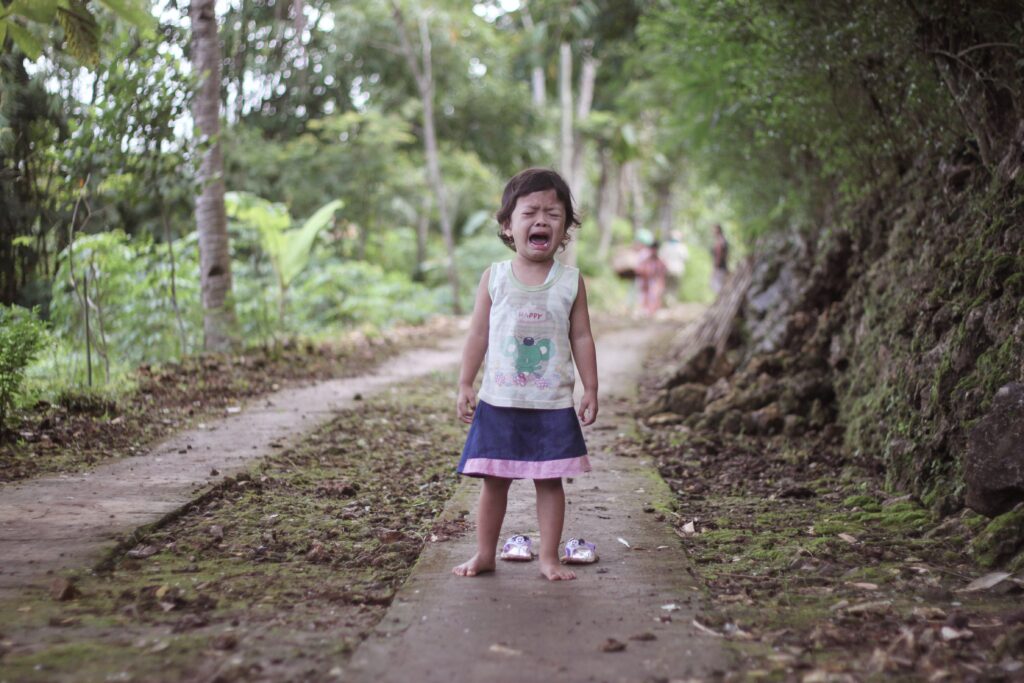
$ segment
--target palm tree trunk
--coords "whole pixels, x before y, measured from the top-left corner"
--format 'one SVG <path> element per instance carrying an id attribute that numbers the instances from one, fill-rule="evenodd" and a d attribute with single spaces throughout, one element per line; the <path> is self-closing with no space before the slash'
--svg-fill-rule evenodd
<path id="1" fill-rule="evenodd" d="M 204 313 L 204 349 L 214 351 L 228 350 L 234 343 L 235 314 L 231 297 L 232 283 L 229 239 L 227 229 L 224 201 L 223 158 L 219 140 L 220 86 L 220 46 L 218 40 L 215 0 L 191 0 L 190 15 L 193 35 L 192 54 L 193 66 L 203 79 L 193 104 L 193 117 L 207 147 L 199 171 L 199 178 L 202 189 L 196 204 L 196 217 L 199 240 L 201 290 Z"/>
<path id="2" fill-rule="evenodd" d="M 462 312 L 459 296 L 459 289 L 455 253 L 454 230 L 447 200 L 447 194 L 440 167 L 438 146 L 434 118 L 434 84 L 432 72 L 431 44 L 426 14 L 420 13 L 420 26 L 421 56 L 417 58 L 406 30 L 403 14 L 397 3 L 393 0 L 392 5 L 394 18 L 398 32 L 404 56 L 417 84 L 423 107 L 424 143 L 428 177 L 437 201 L 443 237 L 448 255 L 447 264 L 448 277 L 453 296 L 453 312 L 458 315 Z"/>

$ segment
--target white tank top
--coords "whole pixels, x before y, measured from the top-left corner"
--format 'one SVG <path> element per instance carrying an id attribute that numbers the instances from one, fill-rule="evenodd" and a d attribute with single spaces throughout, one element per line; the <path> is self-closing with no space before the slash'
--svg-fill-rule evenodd
<path id="1" fill-rule="evenodd" d="M 579 271 L 555 261 L 544 284 L 530 287 L 521 283 L 512 272 L 511 260 L 491 265 L 488 287 L 491 301 L 488 348 L 480 399 L 494 406 L 544 409 L 573 408 L 574 368 L 569 339 L 569 317 L 578 291 Z"/>

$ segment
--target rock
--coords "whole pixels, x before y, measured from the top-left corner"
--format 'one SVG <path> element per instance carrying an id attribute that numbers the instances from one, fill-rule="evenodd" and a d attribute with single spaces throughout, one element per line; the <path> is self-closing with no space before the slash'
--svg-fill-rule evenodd
<path id="1" fill-rule="evenodd" d="M 126 553 L 127 557 L 134 559 L 144 559 L 152 556 L 158 553 L 160 549 L 154 545 L 139 545 Z"/>
<path id="2" fill-rule="evenodd" d="M 728 396 L 731 390 L 731 385 L 726 377 L 721 377 L 705 390 L 704 403 L 708 404 Z"/>
<path id="3" fill-rule="evenodd" d="M 972 542 L 970 548 L 971 553 L 981 566 L 990 567 L 996 566 L 1009 559 L 1024 546 L 1024 504 L 1020 504 L 1014 509 L 995 518 L 988 525 Z"/>
<path id="4" fill-rule="evenodd" d="M 650 426 L 668 426 L 682 423 L 684 420 L 683 416 L 672 412 L 664 412 L 653 415 L 647 419 L 647 424 Z"/>
<path id="5" fill-rule="evenodd" d="M 671 387 L 690 382 L 700 382 L 706 379 L 717 350 L 712 346 L 705 346 L 687 356 L 677 368 L 668 381 L 664 384 L 663 388 Z"/>
<path id="6" fill-rule="evenodd" d="M 1024 384 L 1014 382 L 1004 385 L 996 393 L 989 411 L 969 433 L 966 456 L 964 462 L 964 478 L 966 486 L 965 504 L 978 513 L 993 517 L 1009 510 L 1016 504 L 1024 500 Z"/>
<path id="7" fill-rule="evenodd" d="M 781 386 L 780 382 L 766 373 L 758 375 L 756 381 L 751 385 L 742 390 L 733 402 L 735 407 L 740 410 L 751 411 L 759 409 L 777 400 L 780 393 Z"/>
<path id="8" fill-rule="evenodd" d="M 766 406 L 751 413 L 750 418 L 754 431 L 759 434 L 775 434 L 781 431 L 784 425 L 783 417 L 779 407 L 778 403 L 771 403 Z"/>
<path id="9" fill-rule="evenodd" d="M 743 414 L 737 410 L 729 410 L 722 416 L 718 426 L 721 431 L 726 433 L 735 434 L 739 433 L 743 428 L 744 424 L 743 419 Z"/>
<path id="10" fill-rule="evenodd" d="M 667 391 L 662 391 L 656 395 L 654 399 L 640 406 L 635 413 L 635 417 L 639 419 L 646 419 L 658 414 L 668 412 Z"/>
<path id="11" fill-rule="evenodd" d="M 332 480 L 326 482 L 317 488 L 317 493 L 323 497 L 336 498 L 349 498 L 357 495 L 359 491 L 359 485 L 345 480 Z"/>
<path id="12" fill-rule="evenodd" d="M 714 357 L 708 372 L 708 380 L 715 380 L 728 377 L 736 370 L 737 364 L 737 360 L 733 352 L 728 352 L 723 354 L 719 354 Z"/>
<path id="13" fill-rule="evenodd" d="M 792 414 L 788 414 L 783 419 L 783 434 L 787 436 L 798 436 L 806 431 L 806 420 L 801 416 Z"/>
<path id="14" fill-rule="evenodd" d="M 834 390 L 831 383 L 822 373 L 811 371 L 804 371 L 797 374 L 788 382 L 797 398 L 803 401 L 811 401 L 817 398 L 827 403 L 834 398 Z"/>
<path id="15" fill-rule="evenodd" d="M 50 586 L 50 594 L 53 599 L 59 601 L 66 601 L 71 600 L 79 596 L 80 592 L 74 584 L 72 580 L 64 577 L 60 577 L 53 580 Z"/>
<path id="16" fill-rule="evenodd" d="M 667 400 L 669 411 L 684 417 L 697 412 L 701 412 L 704 408 L 707 389 L 705 385 L 691 382 L 678 385 L 669 390 Z"/>
<path id="17" fill-rule="evenodd" d="M 832 421 L 832 415 L 828 409 L 822 401 L 815 399 L 811 404 L 811 406 L 808 417 L 808 422 L 810 426 L 816 429 L 820 429 Z"/>
<path id="18" fill-rule="evenodd" d="M 785 352 L 777 352 L 769 354 L 759 354 L 750 359 L 744 369 L 746 372 L 756 376 L 764 373 L 773 376 L 777 376 L 782 373 L 785 365 Z"/>
<path id="19" fill-rule="evenodd" d="M 238 644 L 238 639 L 236 635 L 232 633 L 221 633 L 211 639 L 210 643 L 212 647 L 218 650 L 225 651 L 234 650 Z"/>
<path id="20" fill-rule="evenodd" d="M 329 552 L 322 542 L 314 540 L 306 554 L 306 559 L 311 562 L 316 563 L 322 563 L 329 560 Z"/>

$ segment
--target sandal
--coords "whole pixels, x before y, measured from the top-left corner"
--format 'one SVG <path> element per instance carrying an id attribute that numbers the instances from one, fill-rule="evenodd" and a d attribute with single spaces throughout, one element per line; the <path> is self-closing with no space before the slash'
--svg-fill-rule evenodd
<path id="1" fill-rule="evenodd" d="M 529 561 L 533 559 L 534 555 L 532 549 L 532 541 L 528 536 L 522 535 L 515 535 L 508 538 L 501 550 L 500 559 L 510 561 Z"/>
<path id="2" fill-rule="evenodd" d="M 571 538 L 566 542 L 560 562 L 564 564 L 588 564 L 598 562 L 598 557 L 595 544 L 588 542 L 581 538 Z"/>

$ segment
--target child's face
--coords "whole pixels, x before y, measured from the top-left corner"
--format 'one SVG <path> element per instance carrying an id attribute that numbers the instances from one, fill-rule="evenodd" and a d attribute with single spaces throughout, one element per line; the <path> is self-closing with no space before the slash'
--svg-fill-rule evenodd
<path id="1" fill-rule="evenodd" d="M 514 242 L 517 254 L 533 261 L 543 261 L 552 259 L 560 246 L 565 234 L 565 208 L 554 189 L 549 189 L 524 195 L 518 198 L 510 220 L 503 228 L 504 233 L 511 236 Z"/>

